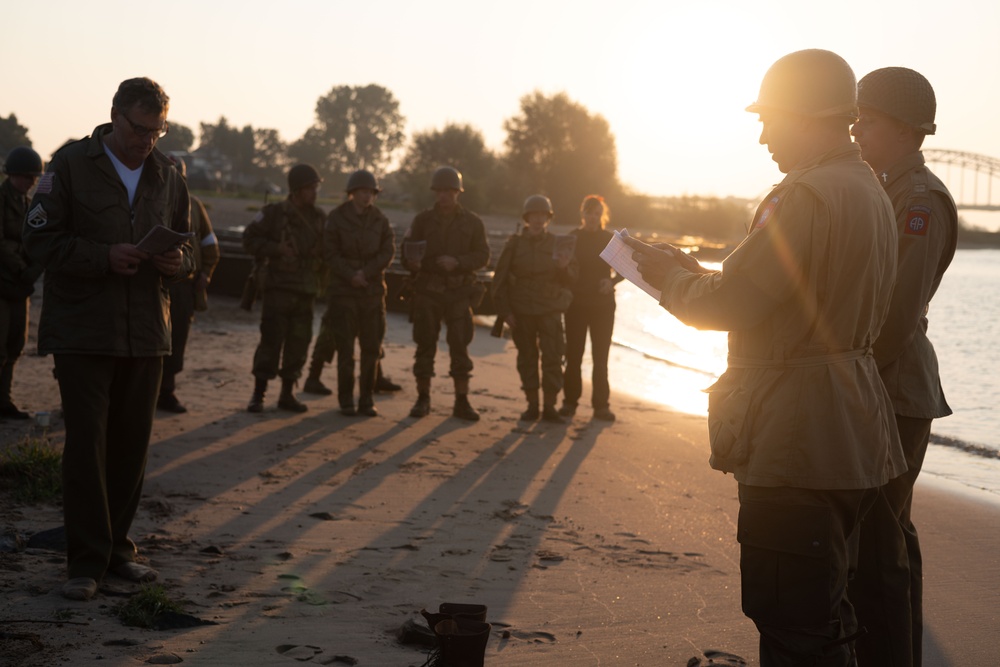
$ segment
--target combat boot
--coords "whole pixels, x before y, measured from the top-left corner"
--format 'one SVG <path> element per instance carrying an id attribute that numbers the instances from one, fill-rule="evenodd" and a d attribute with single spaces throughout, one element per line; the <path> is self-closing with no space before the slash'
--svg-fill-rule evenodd
<path id="1" fill-rule="evenodd" d="M 303 392 L 316 395 L 327 396 L 333 394 L 332 390 L 327 387 L 322 383 L 320 378 L 324 364 L 321 360 L 314 359 L 310 367 L 309 373 L 304 383 Z"/>
<path id="2" fill-rule="evenodd" d="M 391 379 L 383 375 L 382 370 L 381 362 L 379 362 L 376 367 L 376 378 L 374 386 L 374 393 L 391 393 L 401 391 L 402 387 L 398 384 L 394 383 Z"/>
<path id="3" fill-rule="evenodd" d="M 417 400 L 410 412 L 410 417 L 417 418 L 421 418 L 427 416 L 430 412 L 430 383 L 431 381 L 429 377 L 418 377 L 416 379 L 418 394 Z"/>
<path id="4" fill-rule="evenodd" d="M 532 390 L 525 390 L 525 394 L 528 404 L 527 409 L 521 413 L 520 418 L 521 421 L 537 421 L 541 415 L 539 408 L 539 402 L 538 389 Z"/>
<path id="5" fill-rule="evenodd" d="M 469 380 L 466 376 L 465 378 L 454 378 L 455 394 L 455 400 L 453 410 L 453 417 L 468 421 L 480 421 L 480 414 L 471 406 L 468 400 Z"/>
<path id="6" fill-rule="evenodd" d="M 546 392 L 544 398 L 544 405 L 541 417 L 544 422 L 564 424 L 565 420 L 556 408 L 557 396 Z"/>
<path id="7" fill-rule="evenodd" d="M 278 402 L 278 407 L 285 410 L 298 413 L 302 413 L 307 411 L 309 407 L 297 400 L 293 393 L 295 382 L 294 380 L 283 379 L 281 391 Z"/>
<path id="8" fill-rule="evenodd" d="M 266 391 L 268 380 L 263 378 L 256 378 L 253 393 L 247 407 L 247 411 L 253 413 L 259 413 L 263 412 L 264 406 L 264 398 Z"/>

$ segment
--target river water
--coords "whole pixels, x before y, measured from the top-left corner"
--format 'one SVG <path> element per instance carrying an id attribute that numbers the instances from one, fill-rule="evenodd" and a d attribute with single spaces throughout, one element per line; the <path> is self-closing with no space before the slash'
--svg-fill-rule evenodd
<path id="1" fill-rule="evenodd" d="M 921 477 L 927 482 L 937 482 L 1000 502 L 1000 304 L 1000 250 L 959 250 L 933 301 L 929 313 L 929 335 L 937 350 L 945 395 L 955 414 L 933 422 L 932 439 Z M 622 282 L 617 289 L 618 308 L 611 362 L 612 391 L 629 393 L 687 413 L 706 414 L 708 397 L 703 391 L 725 370 L 726 340 L 725 332 L 700 332 L 681 323 L 630 282 Z"/>

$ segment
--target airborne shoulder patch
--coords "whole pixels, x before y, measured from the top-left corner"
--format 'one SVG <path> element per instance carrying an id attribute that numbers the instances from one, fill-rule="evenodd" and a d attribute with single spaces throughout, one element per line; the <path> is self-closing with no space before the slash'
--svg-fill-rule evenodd
<path id="1" fill-rule="evenodd" d="M 761 210 L 754 227 L 757 228 L 763 228 L 773 213 L 780 200 L 780 196 L 773 196 Z"/>
<path id="2" fill-rule="evenodd" d="M 928 231 L 931 212 L 930 207 L 919 205 L 910 206 L 906 219 L 903 232 L 905 235 L 922 236 L 926 236 Z"/>
<path id="3" fill-rule="evenodd" d="M 28 213 L 25 220 L 27 225 L 33 228 L 41 228 L 47 224 L 47 214 L 41 203 L 34 206 Z"/>

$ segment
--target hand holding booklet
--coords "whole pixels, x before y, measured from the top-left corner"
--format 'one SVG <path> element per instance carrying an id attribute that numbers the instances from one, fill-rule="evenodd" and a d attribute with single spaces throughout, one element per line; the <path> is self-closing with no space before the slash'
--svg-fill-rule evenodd
<path id="1" fill-rule="evenodd" d="M 172 230 L 163 225 L 155 225 L 139 242 L 136 246 L 139 250 L 146 252 L 152 255 L 159 255 L 178 247 L 188 240 L 194 237 L 194 232 L 180 233 Z"/>
<path id="2" fill-rule="evenodd" d="M 634 250 L 625 242 L 625 238 L 630 238 L 627 229 L 614 232 L 613 236 L 604 250 L 600 253 L 600 257 L 607 263 L 620 275 L 639 287 L 659 302 L 661 295 L 661 290 L 654 287 L 644 280 L 638 268 L 638 264 L 633 258 Z"/>

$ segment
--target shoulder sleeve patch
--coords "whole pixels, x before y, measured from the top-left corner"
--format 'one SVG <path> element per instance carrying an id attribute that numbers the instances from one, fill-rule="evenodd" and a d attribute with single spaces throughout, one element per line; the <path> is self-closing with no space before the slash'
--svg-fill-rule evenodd
<path id="1" fill-rule="evenodd" d="M 780 196 L 772 196 L 760 210 L 755 224 L 754 225 L 755 228 L 763 228 L 780 202 Z"/>
<path id="2" fill-rule="evenodd" d="M 252 220 L 252 222 L 257 223 L 261 222 L 264 218 L 264 214 L 263 209 L 256 214 Z"/>
<path id="3" fill-rule="evenodd" d="M 920 205 L 914 205 L 908 210 L 905 226 L 903 231 L 905 235 L 920 236 L 926 236 L 928 230 L 931 213 L 931 208 Z"/>
<path id="4" fill-rule="evenodd" d="M 41 228 L 47 224 L 47 214 L 41 203 L 38 203 L 29 211 L 25 219 L 27 225 L 33 228 Z"/>
<path id="5" fill-rule="evenodd" d="M 45 172 L 40 178 L 36 186 L 36 194 L 48 194 L 52 192 L 55 176 L 55 172 Z"/>

